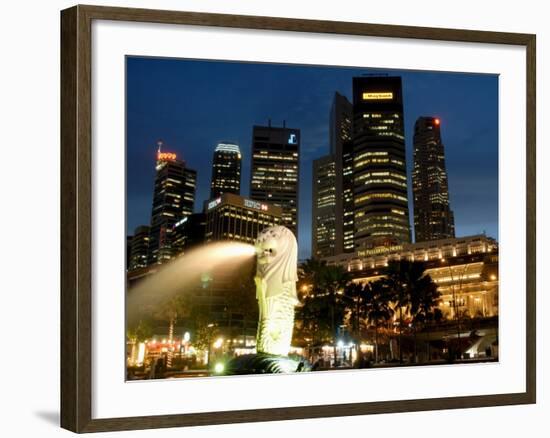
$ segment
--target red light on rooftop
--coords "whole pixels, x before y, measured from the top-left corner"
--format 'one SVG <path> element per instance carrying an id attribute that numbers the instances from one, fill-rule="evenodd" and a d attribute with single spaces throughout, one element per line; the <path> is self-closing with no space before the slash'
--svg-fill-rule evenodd
<path id="1" fill-rule="evenodd" d="M 434 121 L 435 126 L 436 125 L 440 125 L 440 119 L 436 118 Z"/>

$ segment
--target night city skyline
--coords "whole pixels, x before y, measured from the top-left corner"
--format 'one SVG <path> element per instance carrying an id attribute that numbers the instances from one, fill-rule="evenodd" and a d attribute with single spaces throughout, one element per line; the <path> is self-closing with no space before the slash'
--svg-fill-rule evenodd
<path id="1" fill-rule="evenodd" d="M 301 130 L 299 214 L 299 258 L 309 258 L 311 247 L 311 161 L 327 154 L 329 147 L 329 113 L 332 100 L 336 91 L 351 99 L 352 78 L 367 73 L 399 75 L 403 81 L 406 156 L 409 185 L 409 208 L 412 217 L 411 193 L 412 143 L 414 123 L 420 116 L 435 116 L 440 119 L 449 181 L 450 201 L 455 213 L 456 237 L 483 233 L 498 239 L 498 76 L 492 75 L 376 70 L 361 68 L 305 66 L 146 58 L 127 58 L 127 234 L 132 235 L 136 226 L 150 224 L 155 169 L 156 143 L 161 138 L 167 151 L 174 152 L 198 173 L 195 212 L 202 211 L 203 201 L 209 198 L 213 151 L 220 141 L 230 141 L 238 144 L 242 153 L 241 195 L 249 195 L 252 134 L 253 125 L 267 125 L 269 118 L 274 126 L 286 125 Z"/>

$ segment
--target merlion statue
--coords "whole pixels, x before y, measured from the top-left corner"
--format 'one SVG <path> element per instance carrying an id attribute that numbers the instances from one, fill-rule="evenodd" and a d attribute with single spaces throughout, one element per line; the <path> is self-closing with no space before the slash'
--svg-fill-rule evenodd
<path id="1" fill-rule="evenodd" d="M 259 235 L 255 243 L 257 255 L 257 269 L 255 278 L 256 288 L 256 295 L 259 307 L 259 317 L 257 333 L 257 353 L 236 356 L 229 360 L 221 374 L 226 375 L 240 375 L 253 374 L 307 372 L 311 370 L 311 364 L 304 358 L 296 355 L 288 356 L 292 338 L 294 319 L 294 309 L 298 302 L 296 290 L 297 274 L 297 242 L 292 232 L 283 226 L 275 226 L 263 230 Z"/>
<path id="2" fill-rule="evenodd" d="M 256 296 L 259 307 L 259 318 L 257 336 L 257 352 L 284 356 L 288 355 L 292 337 L 294 321 L 294 309 L 298 302 L 296 290 L 297 274 L 297 243 L 294 234 L 284 226 L 274 226 L 263 230 L 258 236 L 255 243 L 257 255 L 257 270 L 255 278 L 256 288 Z"/>

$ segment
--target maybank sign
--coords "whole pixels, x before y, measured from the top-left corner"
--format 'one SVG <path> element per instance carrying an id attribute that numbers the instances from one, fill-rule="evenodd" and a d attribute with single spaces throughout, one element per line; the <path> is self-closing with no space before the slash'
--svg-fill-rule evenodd
<path id="1" fill-rule="evenodd" d="M 393 98 L 393 92 L 363 92 L 362 96 L 363 100 L 392 100 Z"/>

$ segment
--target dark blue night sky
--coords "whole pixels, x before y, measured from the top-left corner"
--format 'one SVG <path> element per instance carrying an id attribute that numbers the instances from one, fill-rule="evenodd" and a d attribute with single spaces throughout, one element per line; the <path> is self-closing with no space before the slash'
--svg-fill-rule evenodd
<path id="1" fill-rule="evenodd" d="M 197 212 L 209 194 L 212 153 L 217 143 L 224 140 L 238 142 L 243 156 L 242 194 L 248 196 L 252 129 L 253 124 L 266 124 L 270 117 L 273 125 L 280 126 L 285 119 L 287 126 L 301 129 L 299 237 L 300 259 L 309 258 L 311 246 L 311 198 L 312 160 L 328 153 L 328 127 L 330 107 L 335 90 L 351 99 L 352 77 L 367 73 L 384 73 L 403 76 L 406 145 L 410 184 L 410 170 L 412 166 L 412 137 L 415 120 L 420 116 L 438 116 L 441 120 L 441 131 L 446 154 L 451 206 L 454 211 L 457 237 L 485 232 L 492 237 L 498 238 L 498 76 L 492 75 L 405 71 L 387 71 L 353 68 L 142 58 L 127 58 L 127 233 L 132 234 L 135 227 L 150 221 L 154 176 L 154 165 L 157 141 L 162 138 L 166 151 L 175 152 L 198 172 Z"/>

